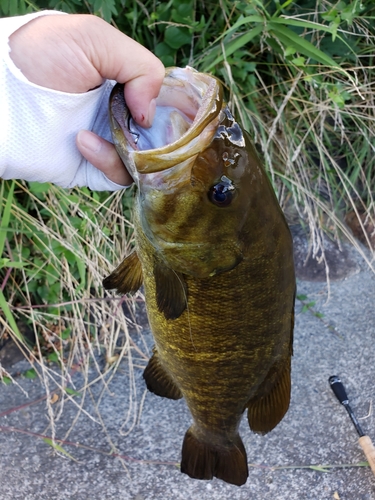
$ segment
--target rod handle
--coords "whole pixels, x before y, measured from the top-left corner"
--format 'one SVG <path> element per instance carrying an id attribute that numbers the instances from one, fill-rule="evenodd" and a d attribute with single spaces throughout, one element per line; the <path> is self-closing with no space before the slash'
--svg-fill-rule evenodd
<path id="1" fill-rule="evenodd" d="M 374 475 L 375 475 L 375 448 L 369 436 L 365 435 L 365 436 L 360 437 L 358 441 L 363 450 L 371 468 Z"/>
<path id="2" fill-rule="evenodd" d="M 341 379 L 337 376 L 331 376 L 329 379 L 329 383 L 336 397 L 341 404 L 345 404 L 344 403 L 348 404 L 348 397 L 343 384 L 342 385 Z"/>

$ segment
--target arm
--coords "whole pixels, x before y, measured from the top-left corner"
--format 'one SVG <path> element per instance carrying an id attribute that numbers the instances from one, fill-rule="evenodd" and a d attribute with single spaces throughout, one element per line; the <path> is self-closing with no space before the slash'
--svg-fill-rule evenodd
<path id="1" fill-rule="evenodd" d="M 113 84 L 110 80 L 124 81 L 126 99 L 136 121 L 143 126 L 150 126 L 153 117 L 154 103 L 164 76 L 164 69 L 159 60 L 143 47 L 96 16 L 74 15 L 61 15 L 48 11 L 40 14 L 0 20 L 0 176 L 5 179 L 16 178 L 54 183 L 64 187 L 88 185 L 92 189 L 118 189 L 131 182 L 131 178 L 119 159 L 112 144 L 83 129 L 89 129 L 106 139 L 110 139 L 107 111 L 108 96 Z M 8 38 L 11 51 L 9 55 Z M 81 152 L 90 162 L 82 157 Z"/>

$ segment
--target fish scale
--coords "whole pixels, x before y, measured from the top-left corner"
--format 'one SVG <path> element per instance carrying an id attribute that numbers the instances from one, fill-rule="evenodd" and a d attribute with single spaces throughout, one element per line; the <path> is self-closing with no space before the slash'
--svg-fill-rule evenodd
<path id="1" fill-rule="evenodd" d="M 155 150 L 136 151 L 127 139 L 128 133 L 119 124 L 127 123 L 126 118 L 118 116 L 120 99 L 116 98 L 116 109 L 110 106 L 111 121 L 116 148 L 137 183 L 138 193 L 134 211 L 136 248 L 103 283 L 107 289 L 115 288 L 121 293 L 133 292 L 143 284 L 149 321 L 155 341 L 154 352 L 143 374 L 149 390 L 159 396 L 175 399 L 184 398 L 192 416 L 192 425 L 186 432 L 182 448 L 181 471 L 196 479 L 210 479 L 215 476 L 227 482 L 238 485 L 244 484 L 248 477 L 247 454 L 238 432 L 241 419 L 246 408 L 250 429 L 261 434 L 271 431 L 283 417 L 289 407 L 291 358 L 293 337 L 295 282 L 291 235 L 268 178 L 246 132 L 242 131 L 223 101 L 220 83 L 212 77 L 190 69 L 167 69 L 165 84 L 175 103 L 182 101 L 177 93 L 188 91 L 190 84 L 195 90 L 188 95 L 197 99 L 193 108 L 199 110 L 190 128 L 173 145 L 167 144 Z M 124 91 L 120 87 L 114 87 L 113 97 Z M 162 91 L 161 106 L 169 102 Z M 123 112 L 128 113 L 125 102 Z"/>

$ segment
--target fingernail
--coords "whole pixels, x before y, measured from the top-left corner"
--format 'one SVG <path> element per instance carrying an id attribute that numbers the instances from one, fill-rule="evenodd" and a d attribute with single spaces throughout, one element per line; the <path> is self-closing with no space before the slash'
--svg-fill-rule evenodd
<path id="1" fill-rule="evenodd" d="M 133 119 L 142 127 L 147 128 L 151 127 L 155 115 L 156 109 L 156 101 L 157 100 L 153 99 L 150 102 L 149 107 L 146 114 L 140 113 L 139 115 L 137 114 L 133 115 Z"/>
<path id="2" fill-rule="evenodd" d="M 78 138 L 81 145 L 92 152 L 97 153 L 99 152 L 102 146 L 102 144 L 99 138 L 94 134 L 88 131 L 80 131 L 79 134 Z"/>
<path id="3" fill-rule="evenodd" d="M 150 128 L 153 122 L 156 110 L 156 99 L 152 99 L 149 105 L 148 114 L 148 123 Z"/>

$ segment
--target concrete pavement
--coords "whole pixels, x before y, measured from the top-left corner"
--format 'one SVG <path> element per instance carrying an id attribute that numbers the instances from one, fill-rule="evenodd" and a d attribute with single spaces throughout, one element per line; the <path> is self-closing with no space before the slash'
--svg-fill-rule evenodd
<path id="1" fill-rule="evenodd" d="M 134 384 L 129 382 L 129 360 L 125 360 L 105 388 L 102 381 L 92 385 L 82 405 L 86 413 L 70 402 L 66 403 L 56 425 L 56 437 L 64 441 L 61 445 L 68 456 L 56 452 L 42 437 L 52 435 L 45 409 L 44 390 L 39 381 L 17 377 L 17 381 L 27 395 L 14 385 L 0 385 L 0 500 L 61 500 L 65 499 L 84 500 L 212 500 L 264 500 L 375 500 L 375 478 L 368 467 L 362 465 L 365 459 L 357 441 L 357 434 L 345 410 L 336 400 L 328 384 L 328 377 L 334 374 L 340 375 L 345 385 L 353 407 L 365 431 L 375 440 L 375 433 L 373 404 L 375 399 L 375 277 L 351 248 L 347 248 L 347 258 L 343 264 L 349 270 L 340 274 L 340 280 L 331 283 L 329 302 L 326 282 L 298 281 L 298 293 L 302 301 L 297 299 L 294 356 L 292 370 L 292 401 L 287 415 L 275 430 L 265 436 L 253 435 L 243 419 L 241 433 L 248 454 L 250 473 L 246 485 L 239 487 L 226 484 L 219 480 L 207 481 L 194 480 L 179 472 L 178 465 L 183 436 L 191 421 L 184 401 L 171 401 L 146 393 L 142 373 L 145 362 L 133 355 Z M 134 341 L 152 346 L 151 334 L 145 325 L 142 339 L 135 334 Z M 22 372 L 25 367 L 23 360 L 11 369 Z M 75 372 L 74 379 L 78 388 L 83 375 Z M 92 364 L 89 376 L 95 378 L 95 368 Z M 313 308 L 305 305 L 314 302 Z"/>

